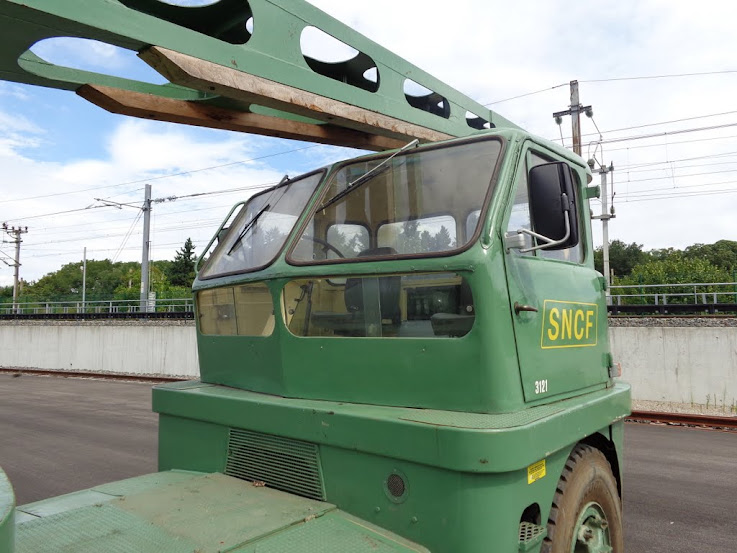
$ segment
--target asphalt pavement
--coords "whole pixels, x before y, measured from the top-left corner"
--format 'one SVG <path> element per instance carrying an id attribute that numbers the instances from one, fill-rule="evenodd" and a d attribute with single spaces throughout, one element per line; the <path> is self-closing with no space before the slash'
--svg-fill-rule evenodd
<path id="1" fill-rule="evenodd" d="M 157 417 L 151 410 L 151 384 L 87 379 L 29 376 L 14 377 L 8 374 L 0 374 L 0 464 L 14 486 L 18 505 L 87 488 L 107 482 L 157 471 Z"/>
<path id="2" fill-rule="evenodd" d="M 151 384 L 73 378 L 0 375 L 0 464 L 13 482 L 19 505 L 111 481 L 156 471 L 157 417 L 151 410 Z M 645 424 L 627 424 L 625 435 L 624 504 L 626 553 L 727 553 L 735 550 L 737 541 L 737 433 Z"/>

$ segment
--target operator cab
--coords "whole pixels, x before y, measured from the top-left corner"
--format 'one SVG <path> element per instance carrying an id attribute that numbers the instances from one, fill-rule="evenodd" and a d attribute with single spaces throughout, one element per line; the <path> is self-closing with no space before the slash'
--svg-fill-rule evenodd
<path id="1" fill-rule="evenodd" d="M 563 162 L 546 164 L 547 181 L 531 178 L 529 188 L 539 187 L 541 202 L 529 202 L 536 228 L 545 232 L 534 233 L 529 215 L 518 230 L 527 237 L 517 245 L 493 230 L 494 218 L 516 221 L 518 212 L 507 213 L 517 170 L 520 139 L 515 131 L 497 131 L 478 136 L 418 147 L 414 142 L 397 151 L 358 158 L 282 182 L 236 206 L 216 234 L 219 239 L 199 271 L 195 285 L 202 381 L 293 397 L 484 412 L 506 409 L 524 402 L 522 391 L 508 391 L 519 366 L 509 363 L 510 345 L 515 343 L 503 255 L 518 257 L 524 245 L 545 249 L 544 233 L 559 239 L 555 246 L 579 238 L 571 169 Z M 572 209 L 573 214 L 544 225 L 551 201 L 560 213 Z M 561 203 L 561 183 L 567 183 L 570 202 Z M 507 268 L 529 270 L 510 258 Z M 494 389 L 496 379 L 508 390 Z"/>

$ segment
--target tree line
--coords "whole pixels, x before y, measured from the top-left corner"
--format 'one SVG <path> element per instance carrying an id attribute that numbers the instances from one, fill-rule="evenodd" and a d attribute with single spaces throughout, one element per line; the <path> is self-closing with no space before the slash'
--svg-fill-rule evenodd
<path id="1" fill-rule="evenodd" d="M 106 260 L 88 260 L 86 274 L 86 300 L 136 300 L 140 298 L 141 275 L 141 264 L 137 262 L 114 262 Z M 181 249 L 177 250 L 173 260 L 154 261 L 150 263 L 150 288 L 160 299 L 191 297 L 191 286 L 195 276 L 194 267 L 196 258 L 192 241 L 188 238 Z M 83 273 L 81 260 L 61 266 L 59 270 L 52 272 L 33 282 L 21 281 L 18 302 L 80 301 L 82 297 Z M 0 287 L 0 303 L 12 302 L 13 286 Z"/>
<path id="2" fill-rule="evenodd" d="M 694 244 L 682 250 L 672 248 L 644 250 L 642 245 L 634 243 L 628 244 L 615 239 L 609 246 L 610 269 L 613 274 L 612 284 L 632 287 L 614 291 L 624 294 L 659 293 L 669 293 L 685 292 L 684 288 L 668 287 L 644 288 L 644 285 L 699 283 L 737 283 L 737 241 L 721 240 L 711 244 Z M 594 255 L 594 260 L 597 271 L 603 272 L 603 254 L 601 248 L 596 248 Z M 698 287 L 698 293 L 726 292 L 730 291 L 723 287 Z M 735 300 L 731 296 L 719 298 L 720 302 L 730 303 Z M 679 299 L 675 297 L 668 301 L 676 304 Z M 642 301 L 631 298 L 629 302 L 639 303 Z"/>
<path id="3" fill-rule="evenodd" d="M 737 282 L 737 241 L 721 240 L 711 244 L 695 244 L 682 250 L 672 248 L 645 250 L 642 245 L 613 240 L 609 247 L 610 267 L 613 274 L 612 285 L 632 286 L 622 293 L 642 293 L 644 285 L 660 284 Z M 140 298 L 141 267 L 139 262 L 114 262 L 106 260 L 87 260 L 86 296 L 87 300 L 135 300 Z M 150 288 L 160 299 L 189 297 L 195 276 L 194 267 L 196 256 L 192 242 L 189 237 L 171 260 L 154 261 L 150 265 Z M 54 301 L 79 301 L 82 294 L 82 261 L 64 264 L 59 270 L 48 274 L 34 282 L 21 281 L 19 302 Z M 443 227 L 436 237 L 424 237 L 427 242 L 431 238 L 439 243 L 437 248 L 404 245 L 408 251 L 447 249 L 452 240 Z M 340 246 L 348 252 L 356 252 L 367 247 L 357 235 L 350 238 L 340 235 Z M 413 241 L 423 242 L 423 238 L 416 228 L 403 229 L 400 237 L 409 243 Z M 12 286 L 0 287 L 0 303 L 12 301 Z M 594 251 L 594 260 L 597 271 L 603 272 L 603 256 L 601 247 Z M 676 288 L 663 287 L 647 291 L 651 293 L 677 292 Z M 708 292 L 725 290 L 703 288 L 699 291 Z"/>

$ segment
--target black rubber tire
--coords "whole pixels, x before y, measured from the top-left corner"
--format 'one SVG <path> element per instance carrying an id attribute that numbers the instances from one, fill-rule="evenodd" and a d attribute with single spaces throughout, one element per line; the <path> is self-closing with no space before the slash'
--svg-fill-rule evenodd
<path id="1" fill-rule="evenodd" d="M 610 464 L 602 452 L 595 448 L 584 444 L 578 444 L 573 450 L 566 463 L 558 484 L 547 525 L 548 533 L 541 548 L 541 553 L 570 553 L 573 543 L 575 526 L 586 505 L 594 501 L 601 507 L 608 523 L 610 544 L 614 553 L 624 553 L 621 502 L 616 482 Z"/>

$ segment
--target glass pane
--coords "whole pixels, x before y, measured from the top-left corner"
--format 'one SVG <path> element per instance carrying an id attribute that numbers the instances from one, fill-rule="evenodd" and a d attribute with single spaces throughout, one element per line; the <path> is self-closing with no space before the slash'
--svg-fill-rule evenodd
<path id="1" fill-rule="evenodd" d="M 370 238 L 377 237 L 360 254 L 360 258 L 452 251 L 469 243 L 470 234 L 459 239 L 458 220 L 464 225 L 469 212 L 481 209 L 490 186 L 492 175 L 501 150 L 501 143 L 495 139 L 408 152 L 390 159 L 386 157 L 359 161 L 343 166 L 332 176 L 325 193 L 298 243 L 289 255 L 290 259 L 301 262 L 322 261 L 328 259 L 323 242 L 332 242 L 326 234 L 337 225 L 356 225 L 366 229 Z"/>
<path id="2" fill-rule="evenodd" d="M 471 329 L 476 318 L 470 287 L 465 279 L 456 273 L 435 273 L 431 274 L 393 275 L 374 277 L 348 277 L 344 282 L 333 279 L 302 279 L 289 282 L 284 288 L 283 305 L 285 320 L 290 331 L 298 336 L 345 337 L 391 337 L 436 338 L 465 336 Z"/>
<path id="3" fill-rule="evenodd" d="M 289 182 L 253 197 L 241 210 L 200 273 L 201 278 L 247 271 L 262 267 L 271 263 L 279 252 L 324 173 L 320 172 Z"/>
<path id="4" fill-rule="evenodd" d="M 237 331 L 233 291 L 233 287 L 199 291 L 197 295 L 197 310 L 199 318 L 200 330 L 203 334 L 222 335 L 236 335 Z"/>
<path id="5" fill-rule="evenodd" d="M 379 247 L 390 247 L 398 254 L 408 254 L 438 252 L 454 249 L 456 244 L 456 227 L 455 220 L 450 216 L 440 216 L 410 221 L 391 223 L 379 226 L 377 238 Z"/>
<path id="6" fill-rule="evenodd" d="M 515 194 L 507 229 L 507 233 L 515 233 L 519 229 L 531 230 L 531 219 L 529 205 L 529 200 L 527 176 L 527 169 L 525 164 L 519 173 L 515 187 Z M 532 247 L 532 237 L 526 234 L 522 234 L 525 242 L 524 249 Z M 511 250 L 518 255 L 528 255 L 533 256 L 535 252 L 528 252 L 522 253 L 518 248 Z"/>
<path id="7" fill-rule="evenodd" d="M 270 291 L 266 285 L 257 283 L 200 291 L 197 295 L 197 305 L 200 323 L 200 330 L 203 334 L 216 335 L 266 336 L 272 335 L 275 323 L 273 303 Z"/>
<path id="8" fill-rule="evenodd" d="M 465 228 L 465 241 L 469 240 L 473 235 L 479 222 L 480 214 L 480 210 L 478 209 L 473 211 L 467 216 Z"/>
<path id="9" fill-rule="evenodd" d="M 369 249 L 369 236 L 368 229 L 360 225 L 352 224 L 337 224 L 331 226 L 327 231 L 326 259 L 333 259 L 341 257 L 346 258 L 351 258 L 356 257 L 363 251 Z"/>

